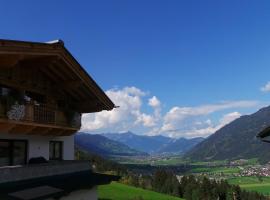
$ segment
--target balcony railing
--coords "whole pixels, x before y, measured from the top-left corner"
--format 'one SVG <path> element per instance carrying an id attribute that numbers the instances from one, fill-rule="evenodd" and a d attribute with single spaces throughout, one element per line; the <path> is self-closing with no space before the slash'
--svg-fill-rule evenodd
<path id="1" fill-rule="evenodd" d="M 19 181 L 24 180 L 35 178 L 45 177 L 50 176 L 59 175 L 77 172 L 91 170 L 91 163 L 88 161 L 54 161 L 56 162 L 51 162 L 43 164 L 37 164 L 18 166 L 14 166 L 0 167 L 0 183 L 9 182 Z"/>
<path id="2" fill-rule="evenodd" d="M 57 112 L 58 111 L 52 110 L 48 108 L 44 105 L 36 105 L 32 107 L 34 108 L 33 111 L 33 115 L 34 113 L 33 117 L 35 122 L 42 123 L 46 123 L 50 124 L 56 122 L 56 118 Z"/>
<path id="3" fill-rule="evenodd" d="M 67 115 L 64 112 L 53 107 L 42 104 L 34 104 L 26 103 L 23 105 L 16 104 L 10 107 L 8 111 L 4 104 L 0 104 L 0 117 L 18 121 L 26 122 L 30 122 L 34 123 L 51 125 L 62 126 L 74 128 L 78 128 L 79 129 L 81 125 L 81 115 L 78 113 L 76 113 L 68 119 Z"/>

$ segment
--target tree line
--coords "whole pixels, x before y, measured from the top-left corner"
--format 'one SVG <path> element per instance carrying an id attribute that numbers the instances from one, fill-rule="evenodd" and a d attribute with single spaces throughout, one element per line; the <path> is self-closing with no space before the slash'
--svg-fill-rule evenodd
<path id="1" fill-rule="evenodd" d="M 190 175 L 178 177 L 173 173 L 166 170 L 160 169 L 155 172 L 152 176 L 143 176 L 130 173 L 130 174 L 122 178 L 121 181 L 122 183 L 158 192 L 174 196 L 183 198 L 186 200 L 269 200 L 269 198 L 256 192 L 252 192 L 243 190 L 237 185 L 231 185 L 225 180 L 215 181 L 217 180 L 211 180 L 204 176 L 198 176 Z"/>
<path id="2" fill-rule="evenodd" d="M 269 198 L 256 192 L 252 192 L 243 190 L 237 185 L 231 185 L 225 180 L 216 181 L 215 179 L 211 180 L 204 176 L 196 176 L 192 175 L 182 176 L 177 177 L 174 172 L 167 169 L 162 168 L 158 169 L 151 175 L 144 175 L 135 173 L 124 166 L 120 164 L 101 157 L 97 155 L 88 153 L 78 149 L 76 149 L 76 159 L 81 160 L 89 160 L 93 165 L 94 170 L 122 176 L 120 181 L 121 183 L 166 194 L 182 198 L 186 200 L 269 200 Z"/>

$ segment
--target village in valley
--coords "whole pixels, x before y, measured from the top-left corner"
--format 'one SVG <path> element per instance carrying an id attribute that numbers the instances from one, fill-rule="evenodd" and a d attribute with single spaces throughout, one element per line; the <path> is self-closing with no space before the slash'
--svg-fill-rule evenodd
<path id="1" fill-rule="evenodd" d="M 178 0 L 138 0 L 38 1 L 34 0 L 20 1 L 2 0 L 0 18 L 0 200 L 270 200 L 270 13 L 270 0 L 235 1 L 201 0 L 182 1 Z"/>

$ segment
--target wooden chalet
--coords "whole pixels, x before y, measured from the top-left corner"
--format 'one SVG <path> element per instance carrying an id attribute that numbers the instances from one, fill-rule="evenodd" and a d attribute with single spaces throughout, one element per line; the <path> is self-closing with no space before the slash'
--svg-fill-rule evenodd
<path id="1" fill-rule="evenodd" d="M 5 195 L 11 197 L 11 195 L 5 193 L 8 189 L 3 190 L 6 182 L 10 183 L 20 181 L 36 180 L 36 185 L 40 184 L 31 170 L 38 174 L 38 178 L 46 178 L 47 175 L 56 176 L 60 175 L 72 174 L 90 169 L 90 164 L 77 164 L 73 162 L 74 158 L 74 134 L 81 128 L 81 119 L 82 113 L 90 113 L 99 112 L 105 110 L 112 110 L 115 106 L 114 104 L 97 84 L 65 47 L 63 42 L 59 40 L 45 43 L 8 40 L 0 40 L 0 194 L 1 200 Z M 49 163 L 41 167 L 35 168 L 28 164 L 39 160 L 43 160 Z M 69 159 L 69 162 L 58 164 L 54 161 L 64 161 Z M 11 186 L 10 192 L 15 194 L 14 198 L 18 196 Z M 58 188 L 55 193 L 59 194 L 59 190 L 63 193 L 64 189 Z M 49 162 L 54 160 L 53 167 Z M 42 199 L 37 193 L 36 198 Z M 88 177 L 98 177 L 92 174 Z M 108 177 L 105 182 L 109 182 Z M 92 181 L 92 186 L 96 183 Z M 2 172 L 6 175 L 2 176 Z M 45 181 L 48 186 L 50 184 Z"/>

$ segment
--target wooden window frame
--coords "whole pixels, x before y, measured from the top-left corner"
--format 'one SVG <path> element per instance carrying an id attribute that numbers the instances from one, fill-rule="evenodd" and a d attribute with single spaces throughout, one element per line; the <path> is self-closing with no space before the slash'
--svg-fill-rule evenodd
<path id="1" fill-rule="evenodd" d="M 59 141 L 54 140 L 50 141 L 49 142 L 49 160 L 63 160 L 63 141 Z M 55 144 L 61 144 L 60 145 L 60 158 L 56 158 L 55 155 Z M 52 143 L 54 144 L 53 151 L 53 157 L 51 157 L 50 153 L 51 143 Z"/>

